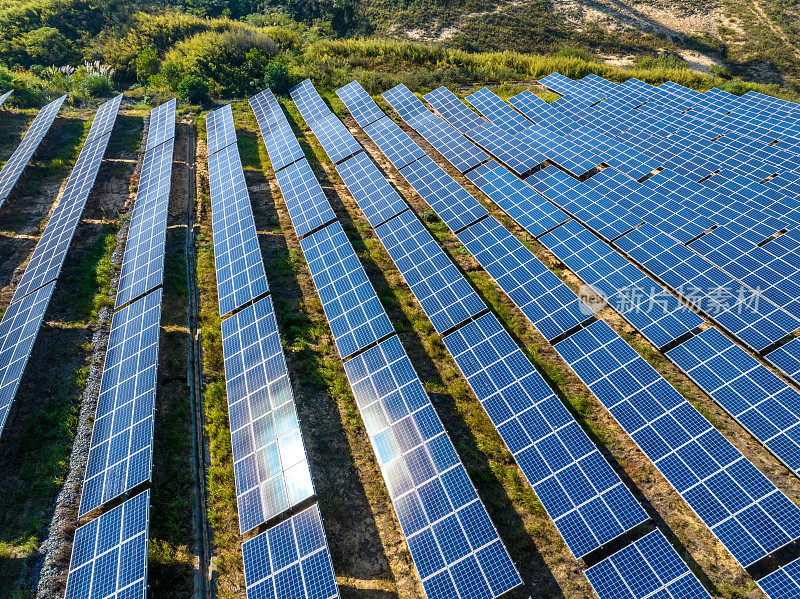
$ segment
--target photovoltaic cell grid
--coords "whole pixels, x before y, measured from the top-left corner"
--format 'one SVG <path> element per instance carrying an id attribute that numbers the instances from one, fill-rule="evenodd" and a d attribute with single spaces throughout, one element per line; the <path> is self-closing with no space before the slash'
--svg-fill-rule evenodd
<path id="1" fill-rule="evenodd" d="M 746 567 L 800 537 L 800 510 L 736 449 L 673 388 L 603 321 L 597 321 L 555 345 L 556 350 L 613 416 L 741 565 Z"/>
<path id="2" fill-rule="evenodd" d="M 386 179 L 371 159 L 365 152 L 360 152 L 335 168 L 371 225 L 376 227 L 398 214 L 408 209 L 408 205 Z"/>
<path id="3" fill-rule="evenodd" d="M 102 118 L 104 122 L 97 125 L 99 129 L 106 130 L 105 134 L 85 143 L 71 173 L 61 197 L 35 249 L 23 276 L 15 292 L 13 301 L 17 301 L 24 296 L 58 277 L 74 233 L 92 188 L 110 137 L 121 96 L 102 104 L 92 126 L 93 130 L 98 118 Z"/>
<path id="4" fill-rule="evenodd" d="M 20 300 L 9 305 L 4 314 L 0 323 L 0 435 L 1 435 L 17 390 L 19 385 L 56 283 L 51 282 Z"/>
<path id="5" fill-rule="evenodd" d="M 529 119 L 537 123 L 539 123 L 550 116 L 550 104 L 546 102 L 530 90 L 526 90 L 510 98 L 508 102 Z"/>
<path id="6" fill-rule="evenodd" d="M 558 398 L 511 338 L 493 314 L 487 314 L 444 337 L 444 342 L 543 505 L 573 554 L 580 558 L 648 519 L 647 515 Z"/>
<path id="7" fill-rule="evenodd" d="M 83 486 L 79 511 L 81 517 L 150 479 L 152 471 L 153 433 L 157 375 L 162 291 L 158 289 L 117 312 L 113 316 Z"/>
<path id="8" fill-rule="evenodd" d="M 92 123 L 87 139 L 87 143 L 110 133 L 113 129 L 121 102 L 123 95 L 119 94 L 114 98 L 106 102 L 100 106 Z"/>
<path id="9" fill-rule="evenodd" d="M 157 287 L 163 283 L 164 250 L 165 245 L 169 198 L 171 186 L 174 143 L 174 126 L 172 136 L 145 153 L 140 179 L 125 248 L 116 301 L 116 307 L 121 306 Z"/>
<path id="10" fill-rule="evenodd" d="M 792 341 L 769 353 L 766 357 L 783 372 L 796 382 L 800 383 L 800 339 L 793 339 Z"/>
<path id="11" fill-rule="evenodd" d="M 331 599 L 338 598 L 339 594 L 318 506 L 315 504 L 242 544 L 247 599 L 253 599 Z"/>
<path id="12" fill-rule="evenodd" d="M 303 158 L 304 154 L 277 100 L 271 90 L 267 89 L 252 97 L 249 102 L 256 116 L 260 131 L 274 170 L 276 172 Z"/>
<path id="13" fill-rule="evenodd" d="M 800 596 L 800 559 L 796 559 L 765 577 L 757 581 L 762 590 L 772 599 L 795 599 Z"/>
<path id="14" fill-rule="evenodd" d="M 711 597 L 675 550 L 659 530 L 655 530 L 637 541 L 586 570 L 586 575 L 600 599 L 711 599 Z"/>
<path id="15" fill-rule="evenodd" d="M 147 592 L 147 559 L 150 503 L 150 491 L 146 490 L 76 530 L 72 548 L 72 554 L 66 588 L 65 599 L 145 599 Z"/>
<path id="16" fill-rule="evenodd" d="M 376 233 L 438 333 L 443 333 L 469 319 L 487 308 L 455 266 L 445 254 L 412 211 L 406 211 L 376 229 Z"/>
<path id="17" fill-rule="evenodd" d="M 212 223 L 214 242 L 214 250 L 220 314 L 225 315 L 268 292 L 268 284 L 259 245 L 249 197 L 237 145 L 231 144 L 209 157 L 209 174 L 212 209 Z"/>
<path id="18" fill-rule="evenodd" d="M 276 173 L 277 179 L 287 206 L 297 236 L 301 237 L 322 226 L 336 219 L 334 212 L 307 160 L 303 159 Z"/>
<path id="19" fill-rule="evenodd" d="M 430 92 L 424 96 L 425 100 L 429 102 L 442 117 L 452 125 L 460 132 L 469 136 L 473 130 L 487 123 L 486 121 L 456 98 L 448 89 L 443 86 Z"/>
<path id="20" fill-rule="evenodd" d="M 357 122 L 362 128 L 384 117 L 385 116 L 372 99 L 360 85 L 356 80 L 337 90 L 337 94 L 341 100 L 348 108 Z"/>
<path id="21" fill-rule="evenodd" d="M 332 113 L 331 112 L 314 87 L 310 79 L 306 79 L 290 90 L 290 95 L 300 111 L 307 124 L 313 128 L 315 121 L 325 118 Z"/>
<path id="22" fill-rule="evenodd" d="M 151 111 L 150 121 L 148 131 L 146 146 L 146 151 L 150 150 L 170 139 L 175 138 L 176 106 L 176 99 L 171 100 L 162 104 Z"/>
<path id="23" fill-rule="evenodd" d="M 28 129 L 22 141 L 0 171 L 0 207 L 19 179 L 23 171 L 46 134 L 49 130 L 67 96 L 65 95 L 48 104 L 40 110 Z"/>
<path id="24" fill-rule="evenodd" d="M 399 170 L 425 155 L 421 148 L 415 143 L 410 138 L 395 122 L 386 116 L 365 127 L 364 130 L 381 149 L 393 165 Z"/>
<path id="25" fill-rule="evenodd" d="M 403 84 L 401 83 L 382 94 L 383 98 L 388 102 L 407 124 L 416 130 L 418 130 L 424 125 L 437 119 L 436 115 L 426 108 L 422 102 Z"/>
<path id="26" fill-rule="evenodd" d="M 219 109 L 209 112 L 206 116 L 206 122 L 208 149 L 209 159 L 215 153 L 229 145 L 236 143 L 236 135 L 232 113 L 231 105 L 224 105 Z"/>
<path id="27" fill-rule="evenodd" d="M 531 126 L 531 122 L 504 102 L 501 98 L 486 88 L 482 88 L 466 97 L 466 101 L 479 111 L 489 120 L 500 126 L 511 133 L 516 134 L 526 129 Z"/>
<path id="28" fill-rule="evenodd" d="M 483 506 L 399 340 L 392 337 L 346 362 L 345 369 L 404 534 L 427 595 L 430 599 L 459 597 L 479 599 L 498 596 L 520 584 L 521 580 Z"/>
<path id="29" fill-rule="evenodd" d="M 374 342 L 394 332 L 393 328 L 373 288 L 341 226 L 337 221 L 300 241 L 340 355 L 344 359 Z"/>
<path id="30" fill-rule="evenodd" d="M 290 381 L 271 300 L 266 297 L 245 308 L 222 322 L 222 333 L 225 373 L 240 529 L 242 534 L 269 520 L 315 494 L 296 410 Z"/>
<path id="31" fill-rule="evenodd" d="M 0 95 L 0 107 L 2 107 L 6 100 L 12 95 L 14 90 L 12 89 Z"/>
<path id="32" fill-rule="evenodd" d="M 717 330 L 709 328 L 668 352 L 667 356 L 672 360 L 741 424 L 747 430 L 797 474 L 800 470 L 800 394 Z"/>
<path id="33" fill-rule="evenodd" d="M 331 160 L 336 165 L 361 150 L 361 146 L 334 113 L 327 116 L 319 119 L 315 121 L 311 121 L 310 127 Z"/>

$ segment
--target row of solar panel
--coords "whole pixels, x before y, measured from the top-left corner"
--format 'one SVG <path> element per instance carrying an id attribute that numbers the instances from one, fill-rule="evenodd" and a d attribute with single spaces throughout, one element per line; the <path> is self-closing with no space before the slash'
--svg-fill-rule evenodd
<path id="1" fill-rule="evenodd" d="M 300 242 L 359 408 L 426 595 L 430 597 L 495 597 L 519 585 L 521 580 L 483 506 L 397 336 L 339 222 L 335 221 L 300 238 Z M 308 220 L 298 206 L 309 196 L 319 198 L 317 206 L 325 205 L 325 210 L 332 210 L 310 168 L 290 173 L 288 168 L 278 173 L 278 180 L 296 232 L 307 230 Z M 312 122 L 322 122 L 319 97 L 305 89 L 298 105 L 306 114 L 321 116 Z M 264 139 L 272 160 L 271 141 Z M 296 188 L 310 190 L 304 195 L 297 195 Z M 270 94 L 264 99 L 270 104 L 276 101 Z M 269 112 L 278 115 L 279 106 Z"/>
<path id="2" fill-rule="evenodd" d="M 80 153 L 59 201 L 51 216 L 43 233 L 36 246 L 14 295 L 0 322 L 0 435 L 4 427 L 31 352 L 74 233 L 93 185 L 113 127 L 122 95 L 101 105 L 90 131 L 103 133 L 99 136 L 89 137 Z M 48 118 L 46 114 L 40 124 L 44 124 Z"/>
<path id="3" fill-rule="evenodd" d="M 127 237 L 116 302 L 117 310 L 113 315 L 78 513 L 80 518 L 145 484 L 152 477 L 153 438 L 162 298 L 163 268 L 175 130 L 175 99 L 151 110 L 142 169 Z M 146 490 L 76 530 L 65 597 L 145 596 L 147 586 L 147 557 L 150 491 Z"/>
<path id="4" fill-rule="evenodd" d="M 556 348 L 639 444 L 642 448 L 742 564 L 748 565 L 798 537 L 791 519 L 781 515 L 782 510 L 796 511 L 795 507 L 782 495 L 653 370 L 626 344 L 602 322 L 597 322 L 557 344 Z M 743 507 L 764 518 L 769 513 L 781 522 L 769 540 L 760 526 L 740 512 Z M 660 413 L 672 423 L 659 434 L 649 424 L 658 418 Z M 590 361 L 591 371 L 582 372 L 585 363 L 580 361 L 590 351 L 597 351 L 596 361 Z M 703 464 L 694 462 L 704 456 L 705 465 L 714 464 L 713 468 L 691 473 Z M 731 464 L 746 468 L 747 472 L 726 472 L 725 467 Z M 668 413 L 672 410 L 681 411 L 681 426 Z M 432 195 L 431 206 L 436 202 L 435 194 L 418 190 L 424 198 Z M 732 489 L 742 490 L 738 501 L 732 501 Z M 645 443 L 641 438 L 658 439 L 658 446 Z M 713 477 L 726 481 L 724 488 L 714 488 L 717 484 Z M 683 460 L 676 460 L 682 452 L 693 452 L 701 450 L 695 455 L 686 454 Z M 767 505 L 775 499 L 779 500 L 781 507 Z M 640 423 L 627 418 L 635 414 Z M 662 388 L 657 394 L 652 387 Z M 659 399 L 669 405 L 658 404 Z M 573 349 L 574 343 L 583 343 Z M 446 192 L 437 190 L 439 196 Z"/>

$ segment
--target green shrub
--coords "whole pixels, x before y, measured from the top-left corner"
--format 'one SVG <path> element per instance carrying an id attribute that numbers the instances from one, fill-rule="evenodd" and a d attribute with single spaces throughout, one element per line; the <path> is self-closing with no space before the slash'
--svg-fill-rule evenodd
<path id="1" fill-rule="evenodd" d="M 28 55 L 30 60 L 47 64 L 59 64 L 71 54 L 70 49 L 70 42 L 59 30 L 53 27 L 42 27 L 29 32 L 25 37 L 25 50 Z"/>
<path id="2" fill-rule="evenodd" d="M 165 84 L 173 91 L 177 91 L 179 85 L 182 79 L 182 74 L 179 67 L 174 63 L 170 62 L 164 64 L 160 73 Z"/>
<path id="3" fill-rule="evenodd" d="M 287 94 L 295 83 L 295 79 L 290 73 L 285 61 L 280 58 L 276 58 L 268 64 L 264 70 L 264 83 L 263 87 L 269 87 L 274 93 L 281 94 Z"/>
<path id="4" fill-rule="evenodd" d="M 197 75 L 188 75 L 180 81 L 178 88 L 178 92 L 181 100 L 188 103 L 206 105 L 209 101 L 209 88 L 206 82 Z"/>
<path id="5" fill-rule="evenodd" d="M 140 52 L 136 59 L 136 73 L 137 81 L 141 84 L 146 84 L 152 77 L 158 73 L 160 64 L 158 56 L 155 50 L 151 47 L 147 47 Z"/>
<path id="6" fill-rule="evenodd" d="M 108 76 L 102 75 L 87 75 L 80 83 L 81 88 L 89 95 L 96 97 L 101 97 L 110 95 L 112 92 L 112 83 Z"/>

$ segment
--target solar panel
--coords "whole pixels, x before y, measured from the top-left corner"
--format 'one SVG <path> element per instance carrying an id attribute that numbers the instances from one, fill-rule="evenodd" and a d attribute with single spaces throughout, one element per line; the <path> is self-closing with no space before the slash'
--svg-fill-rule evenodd
<path id="1" fill-rule="evenodd" d="M 176 100 L 172 99 L 162 104 L 151 111 L 145 151 L 149 151 L 161 144 L 175 137 L 176 109 Z"/>
<path id="2" fill-rule="evenodd" d="M 13 301 L 18 301 L 22 297 L 58 277 L 75 231 L 98 173 L 110 136 L 107 134 L 86 143 L 83 147 L 59 201 L 37 245 L 15 292 Z"/>
<path id="3" fill-rule="evenodd" d="M 551 341 L 594 316 L 594 311 L 578 299 L 574 292 L 570 289 L 514 236 L 493 217 L 490 216 L 457 234 L 459 239 L 482 266 L 545 338 Z"/>
<path id="4" fill-rule="evenodd" d="M 162 292 L 158 289 L 115 313 L 112 320 L 84 481 L 78 516 L 83 516 L 151 479 L 153 444 L 153 419 L 155 408 Z"/>
<path id="5" fill-rule="evenodd" d="M 121 306 L 162 284 L 169 197 L 171 185 L 174 139 L 173 137 L 145 153 L 136 199 L 130 222 L 116 300 L 116 307 Z"/>
<path id="6" fill-rule="evenodd" d="M 307 160 L 302 159 L 276 174 L 277 179 L 289 212 L 296 234 L 300 237 L 336 219 L 330 204 L 326 197 Z"/>
<path id="7" fill-rule="evenodd" d="M 209 158 L 218 151 L 237 141 L 231 106 L 225 105 L 218 109 L 210 112 L 206 116 L 206 126 L 208 145 L 208 154 Z"/>
<path id="8" fill-rule="evenodd" d="M 540 144 L 532 141 L 530 137 L 531 130 L 526 130 L 515 137 L 490 122 L 485 122 L 471 130 L 469 134 L 470 138 L 520 176 L 546 161 L 546 158 Z"/>
<path id="9" fill-rule="evenodd" d="M 412 557 L 427 597 L 496 597 L 520 584 L 521 580 L 480 500 L 399 340 L 395 335 L 344 363 L 345 369 Z"/>
<path id="10" fill-rule="evenodd" d="M 100 599 L 144 599 L 147 593 L 148 538 L 150 509 L 150 490 L 148 489 L 76 530 L 72 546 L 72 553 L 66 587 L 65 599 L 84 599 L 88 597 Z"/>
<path id="11" fill-rule="evenodd" d="M 800 394 L 717 330 L 710 328 L 667 352 L 667 356 L 740 423 L 747 430 L 796 473 L 800 471 L 800 418 L 797 411 L 800 406 Z"/>
<path id="12" fill-rule="evenodd" d="M 419 133 L 458 170 L 463 173 L 489 159 L 488 155 L 467 139 L 441 118 L 437 117 L 419 128 Z"/>
<path id="13" fill-rule="evenodd" d="M 649 518 L 587 436 L 505 330 L 493 314 L 487 314 L 444 337 L 444 342 L 543 505 L 573 554 L 580 558 Z"/>
<path id="14" fill-rule="evenodd" d="M 427 108 L 405 85 L 401 83 L 382 94 L 382 96 L 394 109 L 408 125 L 417 130 L 424 125 L 437 119 L 436 115 Z"/>
<path id="15" fill-rule="evenodd" d="M 212 211 L 212 225 L 214 241 L 214 251 L 220 315 L 225 315 L 266 293 L 268 287 L 249 197 L 237 145 L 232 143 L 209 157 L 209 175 Z"/>
<path id="16" fill-rule="evenodd" d="M 800 382 L 800 339 L 796 338 L 775 350 L 767 354 L 766 358 L 796 382 Z"/>
<path id="17" fill-rule="evenodd" d="M 382 150 L 387 157 L 398 170 L 426 155 L 421 148 L 395 123 L 387 116 L 363 128 L 370 137 Z"/>
<path id="18" fill-rule="evenodd" d="M 111 133 L 113 129 L 121 102 L 124 94 L 120 94 L 100 106 L 94 118 L 87 137 L 86 143 L 95 139 Z"/>
<path id="19" fill-rule="evenodd" d="M 307 124 L 313 128 L 314 123 L 319 120 L 328 118 L 331 112 L 314 87 L 310 79 L 306 79 L 291 89 L 290 94 Z"/>
<path id="20" fill-rule="evenodd" d="M 259 124 L 262 134 L 265 134 L 281 120 L 285 118 L 278 102 L 271 90 L 267 88 L 250 98 L 249 102 Z"/>
<path id="21" fill-rule="evenodd" d="M 222 340 L 240 530 L 242 534 L 295 506 L 315 494 L 298 419 L 290 380 L 270 297 L 265 297 L 222 321 Z"/>
<path id="22" fill-rule="evenodd" d="M 539 124 L 543 118 L 548 118 L 550 111 L 550 105 L 530 90 L 526 90 L 510 98 L 508 102 L 529 119 Z"/>
<path id="23" fill-rule="evenodd" d="M 365 152 L 360 152 L 335 168 L 371 225 L 376 227 L 396 215 L 408 209 L 408 205 L 392 186 L 388 182 L 375 164 Z"/>
<path id="24" fill-rule="evenodd" d="M 401 174 L 439 216 L 451 230 L 456 231 L 468 226 L 488 214 L 486 209 L 448 174 L 432 160 L 427 155 L 401 169 Z"/>
<path id="25" fill-rule="evenodd" d="M 34 119 L 27 131 L 22 141 L 0 171 L 0 207 L 19 179 L 24 169 L 30 161 L 35 151 L 50 128 L 67 96 L 65 95 L 44 106 Z M 5 96 L 6 97 L 12 92 L 8 92 Z"/>
<path id="26" fill-rule="evenodd" d="M 655 530 L 586 570 L 586 575 L 600 599 L 712 599 L 697 578 L 659 530 Z"/>
<path id="27" fill-rule="evenodd" d="M 242 544 L 247 599 L 281 599 L 291 597 L 295 599 L 338 599 L 339 594 L 318 506 L 315 504 Z"/>
<path id="28" fill-rule="evenodd" d="M 800 594 L 800 559 L 796 559 L 757 581 L 759 586 L 770 599 L 796 599 Z"/>
<path id="29" fill-rule="evenodd" d="M 371 97 L 366 92 L 357 81 L 353 81 L 336 91 L 337 95 L 348 108 L 359 125 L 363 128 L 385 116 Z"/>
<path id="30" fill-rule="evenodd" d="M 376 229 L 376 233 L 438 333 L 442 333 L 458 325 L 486 309 L 485 305 L 412 211 L 406 211 Z"/>
<path id="31" fill-rule="evenodd" d="M 0 95 L 0 107 L 2 107 L 6 100 L 12 95 L 14 90 L 12 89 Z"/>
<path id="32" fill-rule="evenodd" d="M 301 245 L 341 357 L 345 358 L 392 333 L 394 330 L 366 274 L 340 224 L 336 222 L 300 240 Z"/>
<path id="33" fill-rule="evenodd" d="M 742 566 L 747 567 L 800 537 L 800 509 L 783 494 L 666 381 L 603 321 L 597 321 L 555 345 L 557 351 L 688 504 Z"/>
<path id="34" fill-rule="evenodd" d="M 486 88 L 482 88 L 477 91 L 467 96 L 466 101 L 479 111 L 484 117 L 512 133 L 519 133 L 527 128 L 532 124 L 523 116 L 514 110 L 499 97 L 490 90 Z"/>
<path id="35" fill-rule="evenodd" d="M 330 114 L 327 116 L 311 122 L 310 127 L 331 160 L 336 165 L 361 150 L 361 146 L 335 114 Z"/>
<path id="36" fill-rule="evenodd" d="M 569 78 L 557 72 L 554 72 L 549 75 L 539 80 L 538 83 L 562 95 L 570 95 L 576 88 L 576 82 Z"/>
<path id="37" fill-rule="evenodd" d="M 1 435 L 35 341 L 56 283 L 52 282 L 8 306 L 4 313 L 0 325 L 0 435 Z"/>
<path id="38" fill-rule="evenodd" d="M 468 108 L 458 97 L 445 87 L 441 86 L 425 95 L 424 97 L 442 117 L 461 133 L 469 136 L 473 130 L 485 124 L 487 122 L 473 111 Z"/>

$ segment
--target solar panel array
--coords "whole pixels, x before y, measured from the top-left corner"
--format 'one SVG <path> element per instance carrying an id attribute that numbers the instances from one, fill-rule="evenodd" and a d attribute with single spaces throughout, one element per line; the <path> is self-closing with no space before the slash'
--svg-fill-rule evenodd
<path id="1" fill-rule="evenodd" d="M 300 241 L 372 445 L 426 594 L 430 597 L 496 597 L 519 585 L 521 580 L 483 506 L 397 336 L 339 222 L 335 221 L 304 237 Z M 385 214 L 393 200 L 379 203 L 375 196 L 380 188 L 377 178 L 370 179 L 372 215 Z M 314 113 L 309 111 L 311 86 L 298 106 L 311 120 Z M 298 201 L 291 188 L 283 193 L 290 212 Z M 358 100 L 359 89 L 351 89 L 357 103 L 369 114 L 370 106 Z M 360 162 L 354 166 L 366 170 L 371 163 Z M 265 140 L 268 151 L 272 144 Z"/>
<path id="2" fill-rule="evenodd" d="M 24 169 L 30 161 L 34 153 L 49 130 L 67 96 L 64 95 L 48 104 L 40 110 L 28 129 L 22 141 L 0 171 L 0 207 L 2 205 L 19 179 Z M 0 107 L 4 100 L 11 92 L 7 92 L 0 100 Z"/>
<path id="3" fill-rule="evenodd" d="M 794 599 L 800 595 L 800 558 L 795 560 L 759 580 L 758 583 L 762 590 L 772 599 Z"/>
<path id="4" fill-rule="evenodd" d="M 555 348 L 604 404 L 742 565 L 748 566 L 798 538 L 797 508 L 732 446 L 629 346 L 601 321 L 570 333 Z M 576 264 L 589 269 L 599 259 L 609 259 L 612 255 L 603 247 L 595 245 L 596 236 L 586 237 L 572 220 L 557 227 L 574 235 L 560 238 L 538 223 L 556 213 L 535 191 L 520 184 L 498 185 L 499 176 L 491 176 L 492 167 L 475 168 L 474 183 L 508 205 L 516 204 L 517 215 L 527 215 L 531 232 L 546 244 L 554 237 L 568 250 L 563 255 L 576 256 Z M 445 90 L 436 90 L 430 102 L 455 125 L 465 128 L 480 126 L 452 101 L 453 95 Z M 611 281 L 611 289 L 626 279 L 617 275 L 624 261 L 615 268 L 605 268 L 592 274 L 600 281 Z M 794 435 L 792 420 L 781 440 Z M 679 329 L 673 329 L 673 324 L 662 331 L 674 336 Z M 685 331 L 698 320 L 691 318 L 681 329 Z M 526 204 L 534 210 L 521 209 Z"/>
<path id="5" fill-rule="evenodd" d="M 487 313 L 473 321 L 486 307 L 413 213 L 398 207 L 394 216 L 375 229 L 377 234 L 438 332 L 445 333 L 444 342 L 470 384 L 573 553 L 580 558 L 646 520 L 647 516 L 569 413 L 493 315 Z M 352 186 L 351 192 L 368 217 L 374 200 L 358 186 Z M 385 180 L 374 165 L 368 178 Z"/>
<path id="6" fill-rule="evenodd" d="M 223 351 L 240 533 L 245 533 L 266 523 L 267 530 L 243 544 L 244 566 L 247 598 L 252 599 L 292 597 L 329 599 L 339 595 L 317 503 L 295 514 L 294 509 L 313 500 L 315 492 L 271 297 L 267 295 L 268 287 L 236 139 L 231 109 L 227 107 L 211 113 L 214 126 L 208 126 L 209 146 L 217 149 L 209 158 L 209 164 L 216 263 L 221 315 L 229 307 L 233 313 L 221 322 Z M 287 121 L 280 127 L 281 110 L 271 92 L 260 94 L 250 100 L 263 132 L 273 130 L 280 137 L 288 126 Z M 290 155 L 282 148 L 276 149 L 278 157 Z M 278 169 L 276 156 L 270 154 L 274 167 Z"/>
<path id="7" fill-rule="evenodd" d="M 83 147 L 59 201 L 37 245 L 13 296 L 11 305 L 7 308 L 0 323 L 0 430 L 1 434 L 46 311 L 73 235 L 92 187 L 109 138 L 122 95 L 100 106 L 88 138 Z M 105 131 L 101 137 L 92 137 L 92 132 Z"/>
<path id="8" fill-rule="evenodd" d="M 146 490 L 76 530 L 67 581 L 65 599 L 84 599 L 88 597 L 142 599 L 147 596 L 147 564 L 149 533 L 150 491 Z"/>
<path id="9" fill-rule="evenodd" d="M 162 285 L 164 274 L 164 254 L 175 136 L 175 117 L 176 101 L 172 99 L 152 110 L 137 193 L 129 227 L 116 299 L 117 308 L 145 294 Z"/>

